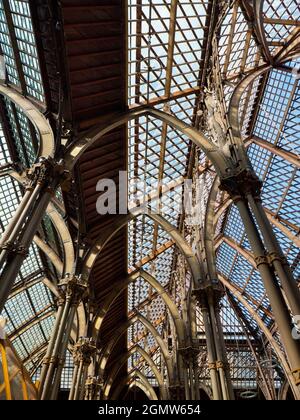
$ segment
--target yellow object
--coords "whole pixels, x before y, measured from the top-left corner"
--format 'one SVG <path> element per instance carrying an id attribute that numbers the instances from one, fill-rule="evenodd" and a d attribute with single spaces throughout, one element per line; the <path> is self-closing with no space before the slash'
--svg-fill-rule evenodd
<path id="1" fill-rule="evenodd" d="M 37 400 L 37 390 L 31 380 L 29 375 L 17 355 L 8 339 L 2 340 L 0 338 L 0 400 Z"/>

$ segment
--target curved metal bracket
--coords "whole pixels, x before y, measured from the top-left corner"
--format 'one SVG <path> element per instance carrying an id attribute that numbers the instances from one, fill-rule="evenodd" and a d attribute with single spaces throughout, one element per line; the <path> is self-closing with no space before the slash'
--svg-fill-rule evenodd
<path id="1" fill-rule="evenodd" d="M 6 85 L 0 84 L 0 94 L 4 96 L 20 108 L 22 111 L 31 122 L 37 130 L 40 136 L 40 145 L 38 153 L 38 157 L 54 157 L 55 151 L 55 141 L 53 132 L 51 127 L 49 123 L 42 113 L 35 107 L 31 101 L 27 99 L 19 93 L 14 89 Z"/>
<path id="2" fill-rule="evenodd" d="M 220 176 L 228 176 L 228 173 L 235 168 L 234 163 L 230 158 L 226 157 L 222 151 L 213 143 L 206 138 L 204 134 L 173 116 L 164 112 L 146 107 L 144 108 L 114 117 L 109 122 L 103 123 L 99 126 L 91 130 L 69 147 L 65 156 L 65 160 L 66 168 L 71 171 L 85 151 L 106 134 L 116 128 L 131 121 L 143 116 L 151 116 L 166 123 L 186 136 L 198 147 L 202 150 L 213 163 Z"/>
<path id="3" fill-rule="evenodd" d="M 141 322 L 150 333 L 152 334 L 161 350 L 161 353 L 164 359 L 166 366 L 168 375 L 169 383 L 171 383 L 173 378 L 172 376 L 173 370 L 172 366 L 171 357 L 167 348 L 166 344 L 163 339 L 152 324 L 141 314 L 137 314 L 132 318 L 115 330 L 113 337 L 110 340 L 100 356 L 99 367 L 99 376 L 103 378 L 106 367 L 109 358 L 112 353 L 113 349 L 121 336 L 134 324 L 137 322 Z"/>
<path id="4" fill-rule="evenodd" d="M 122 366 L 126 363 L 130 356 L 136 352 L 140 353 L 140 354 L 147 363 L 152 370 L 156 378 L 159 385 L 162 400 L 166 399 L 167 395 L 166 389 L 164 383 L 163 377 L 157 368 L 155 364 L 148 354 L 139 345 L 135 345 L 132 349 L 129 350 L 127 354 L 122 355 L 116 362 L 113 369 L 106 382 L 103 388 L 103 399 L 106 400 L 109 398 L 111 388 Z"/>
<path id="5" fill-rule="evenodd" d="M 147 396 L 151 401 L 158 400 L 158 399 L 157 395 L 153 388 L 150 384 L 147 378 L 141 372 L 137 371 L 134 371 L 129 374 L 127 378 L 126 378 L 122 381 L 120 383 L 115 390 L 112 395 L 111 400 L 117 400 L 123 388 L 127 385 L 131 387 L 135 386 L 140 388 Z M 133 383 L 136 377 L 140 380 L 137 382 Z"/>
<path id="6" fill-rule="evenodd" d="M 125 280 L 120 281 L 118 284 L 114 285 L 113 291 L 109 294 L 101 306 L 101 308 L 96 317 L 94 323 L 93 332 L 93 336 L 96 341 L 99 335 L 100 330 L 104 319 L 112 304 L 115 300 L 128 286 L 132 282 L 137 280 L 140 276 L 144 278 L 157 292 L 163 300 L 166 306 L 169 310 L 175 325 L 176 330 L 180 349 L 181 347 L 186 347 L 186 340 L 188 336 L 185 324 L 180 316 L 178 309 L 167 292 L 153 276 L 142 270 L 141 270 L 134 273 Z"/>
<path id="7" fill-rule="evenodd" d="M 83 268 L 82 273 L 84 278 L 88 279 L 98 256 L 111 239 L 124 227 L 129 223 L 144 213 L 141 209 L 137 209 L 134 213 L 117 217 L 116 221 L 111 226 L 106 232 L 103 232 L 86 255 L 83 262 Z M 192 249 L 187 243 L 178 230 L 161 216 L 153 214 L 144 214 L 148 217 L 161 226 L 161 228 L 167 232 L 176 244 L 185 258 L 190 268 L 193 279 L 195 289 L 198 289 L 201 283 L 201 272 L 199 262 Z"/>

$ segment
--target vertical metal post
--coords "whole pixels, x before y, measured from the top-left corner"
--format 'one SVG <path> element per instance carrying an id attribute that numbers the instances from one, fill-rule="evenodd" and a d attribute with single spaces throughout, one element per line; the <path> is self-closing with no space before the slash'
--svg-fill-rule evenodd
<path id="1" fill-rule="evenodd" d="M 212 331 L 214 339 L 216 351 L 217 360 L 216 365 L 217 370 L 219 374 L 221 389 L 223 398 L 221 399 L 225 400 L 229 400 L 229 394 L 227 388 L 224 366 L 223 355 L 220 347 L 218 334 L 216 330 L 216 324 L 214 307 L 214 303 L 209 298 L 209 307 L 211 322 Z"/>
<path id="2" fill-rule="evenodd" d="M 72 399 L 77 400 L 78 400 L 82 378 L 83 371 L 84 365 L 83 359 L 81 356 L 81 358 L 78 371 L 77 379 L 75 387 L 74 398 Z"/>
<path id="3" fill-rule="evenodd" d="M 76 369 L 73 377 L 72 386 L 69 397 L 69 400 L 79 400 L 84 399 L 84 395 L 86 390 L 86 384 L 88 376 L 89 367 L 91 364 L 93 356 L 96 351 L 96 344 L 91 338 L 85 337 L 80 337 L 79 341 L 75 344 L 74 349 L 74 358 L 76 365 Z M 95 384 L 95 380 L 88 384 L 91 390 Z"/>
<path id="4" fill-rule="evenodd" d="M 65 362 L 67 349 L 70 338 L 72 327 L 74 322 L 74 318 L 76 313 L 77 304 L 73 304 L 71 307 L 67 324 L 66 329 L 59 354 L 57 359 L 58 363 L 57 368 L 55 373 L 51 391 L 50 400 L 56 400 L 59 389 L 61 378 L 62 373 Z"/>
<path id="5" fill-rule="evenodd" d="M 81 388 L 79 396 L 79 400 L 84 400 L 86 389 L 86 383 L 88 375 L 88 364 L 84 364 L 83 374 L 82 375 Z"/>
<path id="6" fill-rule="evenodd" d="M 229 399 L 231 400 L 235 400 L 235 396 L 232 384 L 232 382 L 230 374 L 230 368 L 228 362 L 226 348 L 225 340 L 224 339 L 223 330 L 220 317 L 220 313 L 219 306 L 215 309 L 215 317 L 218 333 L 218 342 L 220 347 L 220 351 L 222 355 L 222 360 L 224 364 L 225 372 L 226 385 Z"/>
<path id="7" fill-rule="evenodd" d="M 61 300 L 58 305 L 58 309 L 54 327 L 50 340 L 45 357 L 44 356 L 43 366 L 39 382 L 40 382 L 39 389 L 39 396 L 40 398 L 41 394 L 47 374 L 52 353 L 57 337 L 58 332 L 63 312 L 64 302 L 65 301 Z"/>
<path id="8" fill-rule="evenodd" d="M 68 319 L 69 312 L 71 304 L 71 296 L 67 296 L 62 316 L 58 331 L 57 336 L 54 347 L 51 357 L 49 368 L 47 373 L 43 390 L 41 396 L 41 400 L 47 399 L 47 395 L 52 383 L 53 375 L 57 362 L 57 358 L 59 350 Z"/>
<path id="9" fill-rule="evenodd" d="M 275 275 L 270 266 L 258 231 L 248 206 L 243 199 L 237 199 L 236 204 L 238 208 L 244 224 L 248 238 L 254 254 L 258 269 L 262 277 L 269 300 L 271 305 L 281 338 L 283 344 L 289 361 L 292 372 L 296 372 L 299 370 L 300 362 L 300 345 L 299 341 L 293 339 L 291 331 L 292 331 L 292 326 L 291 319 Z"/>
<path id="10" fill-rule="evenodd" d="M 207 346 L 208 360 L 209 367 L 213 394 L 213 400 L 222 400 L 219 378 L 216 368 L 216 356 L 213 339 L 213 335 L 211 325 L 208 309 L 203 303 L 201 308 L 202 312 L 205 330 Z"/>
<path id="11" fill-rule="evenodd" d="M 259 198 L 254 198 L 252 194 L 248 194 L 247 197 L 251 208 L 254 214 L 265 241 L 267 250 L 268 250 L 271 262 L 280 280 L 292 312 L 295 315 L 300 315 L 300 293 L 288 263 L 287 262 L 274 232 Z"/>
<path id="12" fill-rule="evenodd" d="M 26 218 L 28 217 L 30 208 L 33 204 L 35 198 L 32 190 L 28 188 L 20 203 L 14 215 L 5 230 L 0 240 L 0 245 L 1 249 L 4 247 L 6 242 L 12 242 L 14 241 L 12 233 L 13 231 L 17 231 L 19 234 L 19 231 Z M 0 259 L 0 268 L 2 268 L 8 253 L 8 250 L 1 250 Z"/>
<path id="13" fill-rule="evenodd" d="M 199 369 L 198 360 L 197 356 L 195 356 L 194 361 L 194 367 L 193 365 L 194 371 L 194 376 L 195 380 L 194 384 L 195 388 L 195 400 L 198 401 L 200 400 L 200 392 L 199 375 Z"/>
<path id="14" fill-rule="evenodd" d="M 74 362 L 74 369 L 72 381 L 71 387 L 68 400 L 74 400 L 75 389 L 77 382 L 78 374 L 79 370 L 79 366 L 80 362 L 77 360 L 75 361 Z"/>
<path id="15" fill-rule="evenodd" d="M 25 227 L 23 233 L 21 233 L 18 246 L 18 250 L 15 251 L 15 255 L 12 259 L 8 259 L 1 276 L 0 291 L 0 313 L 3 309 L 6 301 L 8 297 L 13 286 L 15 280 L 26 257 L 30 245 L 33 240 L 34 235 L 50 201 L 52 193 L 46 191 L 41 198 L 34 211 L 31 218 L 28 223 Z"/>
<path id="16" fill-rule="evenodd" d="M 186 400 L 190 400 L 190 395 L 189 380 L 187 372 L 187 368 L 186 368 L 184 359 L 179 349 L 178 354 L 178 359 L 179 369 L 182 373 L 183 385 L 184 383 L 185 398 Z"/>
<path id="17" fill-rule="evenodd" d="M 192 357 L 190 357 L 189 364 L 189 370 L 190 384 L 190 388 L 191 400 L 194 401 L 195 401 L 195 394 L 194 377 L 193 362 Z"/>

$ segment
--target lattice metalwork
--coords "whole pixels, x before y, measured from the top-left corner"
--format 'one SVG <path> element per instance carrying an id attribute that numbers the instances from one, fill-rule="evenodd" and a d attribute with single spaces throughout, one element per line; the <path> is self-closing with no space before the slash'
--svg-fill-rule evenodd
<path id="1" fill-rule="evenodd" d="M 62 390 L 69 390 L 71 386 L 73 373 L 74 368 L 73 357 L 69 350 L 67 352 L 66 359 L 63 370 L 62 374 L 61 387 Z"/>
<path id="2" fill-rule="evenodd" d="M 30 9 L 28 1 L 10 0 L 1 0 L 0 7 L 0 20 L 1 24 L 0 31 L 0 41 L 5 60 L 9 82 L 17 86 L 26 91 L 25 93 L 42 102 L 44 101 L 44 91 L 41 78 L 40 69 L 37 53 L 35 37 L 32 25 Z"/>
<path id="3" fill-rule="evenodd" d="M 129 105 L 132 109 L 147 104 L 174 116 L 212 136 L 203 120 L 203 98 L 210 87 L 216 96 L 227 136 L 230 132 L 228 117 L 230 101 L 235 90 L 245 76 L 288 47 L 299 26 L 299 6 L 297 1 L 265 1 L 260 27 L 250 2 L 214 2 L 207 0 L 130 0 L 128 5 L 129 35 L 128 49 Z M 299 241 L 300 215 L 297 203 L 299 192 L 299 79 L 298 75 L 299 59 L 293 59 L 257 77 L 243 93 L 238 110 L 242 134 L 254 169 L 263 182 L 263 205 L 273 225 L 277 237 L 297 279 L 300 275 Z M 202 234 L 209 197 L 215 175 L 214 169 L 204 154 L 192 145 L 188 137 L 151 116 L 143 116 L 129 123 L 128 162 L 130 206 L 147 196 L 147 205 L 156 208 L 174 227 L 179 228 L 194 250 L 198 247 L 194 237 L 196 230 L 180 212 L 183 198 L 182 182 L 186 176 L 200 180 L 201 193 L 197 196 L 199 212 L 196 226 Z M 279 346 L 280 341 L 261 277 L 257 270 L 251 248 L 238 212 L 228 201 L 227 193 L 219 192 L 217 196 L 214 223 L 218 273 L 226 279 L 272 332 Z M 48 341 L 53 322 L 53 301 L 48 289 L 40 282 L 44 269 L 37 247 L 32 246 L 19 275 L 11 298 L 7 303 L 4 314 L 8 319 L 8 331 L 19 354 L 32 370 L 36 369 L 41 357 L 36 353 Z M 156 278 L 172 297 L 181 315 L 191 282 L 191 276 L 174 243 L 163 229 L 146 216 L 140 216 L 128 226 L 128 269 L 130 273 L 141 267 Z M 7 81 L 27 95 L 43 103 L 44 95 L 28 0 L 1 0 L 0 5 L 0 43 L 6 66 Z M 224 297 L 221 306 L 221 315 L 234 385 L 238 389 L 255 389 L 259 386 L 257 364 L 246 337 L 247 331 L 255 350 L 266 340 L 256 319 L 233 295 L 230 301 Z M 34 163 L 39 142 L 34 128 L 18 108 L 6 101 L 5 106 L 12 139 L 5 139 L 3 126 L 0 132 L 0 164 L 5 165 L 12 159 L 9 150 L 13 147 L 23 166 L 28 167 Z M 170 316 L 162 299 L 141 276 L 129 288 L 129 317 L 140 311 L 163 335 Z M 19 201 L 22 193 L 20 186 L 4 175 L 0 180 L 0 216 L 2 233 Z M 161 366 L 161 356 L 154 338 L 139 321 L 128 330 L 129 346 L 138 344 L 151 355 L 157 366 Z M 200 377 L 207 384 L 209 376 L 202 314 L 197 308 L 197 325 L 201 348 L 199 357 Z M 140 369 L 154 386 L 158 386 L 148 365 L 136 351 L 129 359 L 129 369 Z M 46 240 L 62 257 L 62 251 L 48 217 L 42 222 Z M 63 378 L 63 389 L 69 389 L 73 367 L 69 352 Z M 158 207 L 157 198 L 162 196 L 164 200 Z M 169 187 L 176 180 L 178 185 Z M 266 41 L 261 34 L 264 29 Z"/>

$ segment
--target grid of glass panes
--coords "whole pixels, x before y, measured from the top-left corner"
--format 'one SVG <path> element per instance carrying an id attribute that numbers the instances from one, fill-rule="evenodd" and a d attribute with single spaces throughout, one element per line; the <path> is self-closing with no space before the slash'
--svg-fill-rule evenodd
<path id="1" fill-rule="evenodd" d="M 165 155 L 163 163 L 160 163 L 160 156 L 163 126 L 161 122 L 148 117 L 141 117 L 138 122 L 138 135 L 136 131 L 136 122 L 131 124 L 129 130 L 130 141 L 129 150 L 129 202 L 133 201 L 138 193 L 142 197 L 151 192 L 158 192 L 158 177 L 159 171 L 163 172 L 163 187 L 168 187 L 168 183 L 172 182 L 185 175 L 188 161 L 189 139 L 169 127 L 167 130 Z M 154 223 L 146 217 L 140 217 L 129 225 L 129 267 L 131 268 L 144 257 L 148 256 L 153 251 Z M 182 201 L 182 185 L 164 194 L 160 211 L 172 225 L 177 226 L 178 218 L 181 213 Z M 196 100 L 195 94 L 188 97 L 171 101 L 169 111 L 184 122 L 191 123 Z M 158 227 L 157 247 L 161 246 L 171 239 Z M 150 208 L 158 210 L 157 200 L 153 200 Z M 138 180 L 139 184 L 137 190 L 133 187 Z M 162 109 L 161 104 L 157 109 Z M 163 164 L 163 168 L 159 167 Z"/>
<path id="2" fill-rule="evenodd" d="M 296 21 L 300 21 L 300 15 L 299 2 L 296 0 L 283 0 L 279 1 L 265 1 L 263 7 L 264 14 L 266 19 L 271 19 L 266 22 L 264 26 L 266 33 L 268 42 L 272 43 L 274 41 L 281 42 L 283 45 L 286 40 L 295 30 L 297 25 Z M 274 50 L 277 47 L 273 46 Z"/>
<path id="3" fill-rule="evenodd" d="M 300 155 L 300 136 L 299 132 L 300 110 L 300 79 L 296 82 L 297 84 L 295 91 L 290 108 L 289 108 L 287 117 L 280 138 L 278 142 L 278 146 L 284 149 L 293 153 L 299 157 Z"/>
<path id="4" fill-rule="evenodd" d="M 187 0 L 178 2 L 176 18 L 175 33 L 175 40 L 173 61 L 172 78 L 171 91 L 175 92 L 179 90 L 185 90 L 197 86 L 200 72 L 200 60 L 202 52 L 208 1 L 198 0 Z"/>
<path id="5" fill-rule="evenodd" d="M 169 0 L 142 1 L 130 0 L 129 5 L 129 103 L 148 101 L 152 98 L 162 96 L 166 93 L 166 77 L 171 77 L 171 92 L 196 87 L 200 69 L 200 62 L 208 2 L 203 0 L 187 0 L 176 3 Z M 174 12 L 176 17 L 174 29 L 174 47 L 173 56 L 168 59 L 169 44 L 172 21 L 170 17 Z M 166 69 L 172 67 L 171 74 L 167 75 Z M 176 10 L 171 9 L 175 5 Z"/>
<path id="6" fill-rule="evenodd" d="M 37 135 L 32 133 L 35 131 L 33 129 L 31 134 L 29 125 L 30 123 L 28 119 L 18 106 L 17 108 L 16 106 L 16 113 L 18 121 L 18 122 L 22 136 L 23 143 L 27 154 L 30 166 L 35 162 L 37 154 L 37 150 L 35 150 L 32 138 L 32 135 Z"/>
<path id="7" fill-rule="evenodd" d="M 10 6 L 15 33 L 18 45 L 20 58 L 24 74 L 28 94 L 42 102 L 44 101 L 44 94 L 38 58 L 37 54 L 35 37 L 33 30 L 29 5 L 28 1 L 10 0 Z"/>
<path id="8" fill-rule="evenodd" d="M 246 41 L 248 29 L 248 25 L 242 11 L 237 4 L 234 5 L 235 11 L 231 10 L 229 12 L 225 19 L 221 28 L 221 35 L 219 44 L 220 46 L 219 50 L 220 64 L 225 75 L 230 76 L 240 73 L 242 61 L 244 57 L 246 45 Z M 235 15 L 235 21 L 233 18 Z"/>
<path id="9" fill-rule="evenodd" d="M 11 161 L 10 156 L 10 155 L 6 139 L 4 135 L 3 128 L 2 124 L 0 122 L 0 166 L 4 165 Z"/>
<path id="10" fill-rule="evenodd" d="M 53 299 L 46 286 L 41 283 L 37 283 L 23 291 L 18 293 L 8 300 L 5 306 L 3 314 L 6 319 L 7 317 L 8 323 L 7 328 L 10 335 L 16 330 L 25 324 L 30 320 L 35 318 L 37 314 L 45 313 L 51 309 L 52 311 Z"/>
<path id="11" fill-rule="evenodd" d="M 41 275 L 43 271 L 43 267 L 38 250 L 37 246 L 33 243 L 30 247 L 29 250 L 28 255 L 24 262 L 16 279 L 15 284 L 15 288 L 19 283 L 23 282 L 28 279 L 32 280 L 36 277 Z"/>
<path id="12" fill-rule="evenodd" d="M 32 377 L 33 382 L 38 381 L 40 377 L 42 366 L 42 360 L 46 350 L 48 342 L 50 338 L 54 326 L 55 318 L 53 314 L 49 311 L 47 318 L 40 320 L 40 325 L 47 340 L 47 341 L 42 343 L 40 347 L 36 347 L 36 349 L 32 351 L 28 358 L 24 362 L 26 369 L 28 370 Z"/>
<path id="13" fill-rule="evenodd" d="M 244 333 L 240 321 L 237 316 L 234 310 L 228 300 L 227 296 L 225 295 L 220 304 L 221 311 L 220 312 L 221 321 L 222 321 L 223 330 L 226 340 L 244 339 Z"/>
<path id="14" fill-rule="evenodd" d="M 6 106 L 7 108 L 9 121 L 13 132 L 13 138 L 18 155 L 21 161 L 25 167 L 29 167 L 35 162 L 37 154 L 37 150 L 35 150 L 34 143 L 31 135 L 35 135 L 36 141 L 39 144 L 39 138 L 32 125 L 32 132 L 30 126 L 31 123 L 19 107 L 13 105 L 9 100 L 5 100 Z"/>
<path id="15" fill-rule="evenodd" d="M 161 285 L 166 286 L 168 283 L 170 278 L 172 266 L 174 251 L 173 247 L 168 249 L 163 253 L 156 257 L 156 258 L 153 263 L 149 263 L 144 266 L 144 269 L 150 273 L 158 280 Z"/>
<path id="16" fill-rule="evenodd" d="M 2 234 L 5 228 L 8 224 L 14 213 L 20 201 L 21 193 L 19 184 L 10 177 L 9 176 L 0 177 L 0 213 L 1 227 L 0 234 Z"/>
<path id="17" fill-rule="evenodd" d="M 246 350 L 238 347 L 238 342 L 237 347 L 228 352 L 227 353 L 228 361 L 231 367 L 231 374 L 232 382 L 233 386 L 237 389 L 244 390 L 257 390 L 257 380 L 256 382 L 257 374 L 257 369 L 256 362 L 252 353 L 250 349 Z"/>
<path id="18" fill-rule="evenodd" d="M 71 388 L 73 373 L 74 368 L 73 357 L 71 353 L 67 350 L 66 358 L 64 366 L 62 373 L 61 382 L 61 389 L 64 390 L 68 390 Z"/>
<path id="19" fill-rule="evenodd" d="M 19 77 L 16 65 L 14 52 L 11 43 L 9 31 L 2 0 L 0 0 L 0 36 L 1 52 L 4 56 L 6 65 L 7 75 L 9 82 L 17 86 L 21 86 L 20 85 Z"/>
<path id="20" fill-rule="evenodd" d="M 254 134 L 272 143 L 276 143 L 279 130 L 282 129 L 282 124 L 289 101 L 291 97 L 294 85 L 296 81 L 292 74 L 278 70 L 272 70 L 265 90 L 262 102 L 260 106 L 260 111 L 256 123 Z"/>
<path id="21" fill-rule="evenodd" d="M 140 2 L 136 0 L 130 0 L 128 5 L 129 9 L 129 104 L 141 101 L 148 101 L 150 98 L 162 95 L 164 92 L 165 86 L 164 82 L 166 74 L 168 43 L 168 36 L 170 20 L 170 10 L 171 0 L 163 0 L 149 3 L 148 1 Z"/>

